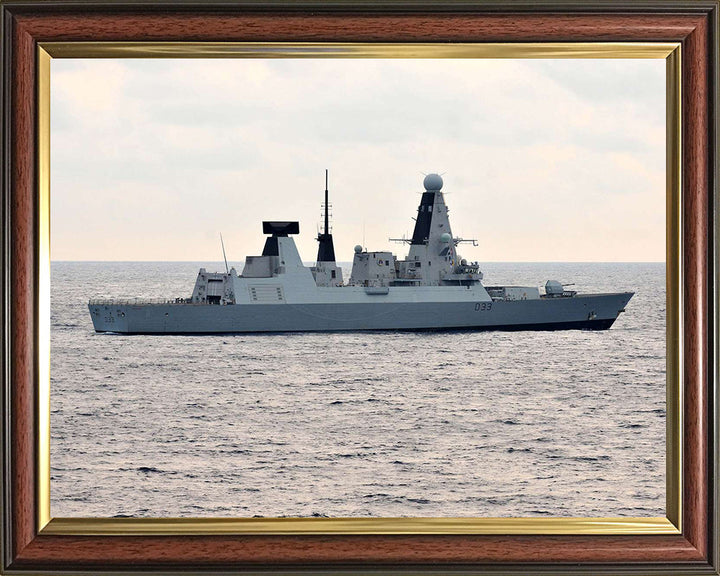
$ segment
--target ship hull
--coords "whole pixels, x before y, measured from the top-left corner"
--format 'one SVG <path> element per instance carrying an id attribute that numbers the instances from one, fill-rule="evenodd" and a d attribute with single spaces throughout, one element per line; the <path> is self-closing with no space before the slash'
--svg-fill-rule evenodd
<path id="1" fill-rule="evenodd" d="M 610 328 L 634 293 L 622 293 L 578 295 L 574 297 L 508 301 L 418 302 L 317 303 L 203 305 L 182 303 L 154 304 L 138 304 L 122 302 L 90 303 L 89 309 L 96 332 L 111 332 L 127 334 L 204 334 L 389 330 L 555 330 L 578 329 L 601 330 Z"/>

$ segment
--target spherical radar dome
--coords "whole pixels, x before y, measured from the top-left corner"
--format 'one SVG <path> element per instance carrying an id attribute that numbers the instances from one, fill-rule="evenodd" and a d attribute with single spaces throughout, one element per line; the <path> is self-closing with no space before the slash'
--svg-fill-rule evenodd
<path id="1" fill-rule="evenodd" d="M 424 185 L 426 191 L 440 191 L 443 185 L 443 181 L 440 175 L 436 174 L 428 174 L 424 179 L 423 185 Z"/>
<path id="2" fill-rule="evenodd" d="M 452 239 L 450 234 L 446 232 L 440 235 L 440 242 L 448 244 L 451 240 Z"/>
<path id="3" fill-rule="evenodd" d="M 363 249 L 361 245 L 356 245 L 354 248 L 354 252 L 357 253 L 361 253 Z"/>

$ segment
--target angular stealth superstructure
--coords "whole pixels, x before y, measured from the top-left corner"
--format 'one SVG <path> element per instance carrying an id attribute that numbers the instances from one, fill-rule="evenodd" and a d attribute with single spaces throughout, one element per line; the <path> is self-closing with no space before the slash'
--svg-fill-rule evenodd
<path id="1" fill-rule="evenodd" d="M 88 304 L 95 331 L 143 334 L 372 330 L 433 330 L 444 329 L 511 330 L 606 329 L 613 324 L 632 296 L 632 292 L 581 295 L 552 280 L 546 282 L 543 292 L 536 286 L 483 286 L 478 263 L 469 263 L 459 257 L 456 249 L 461 242 L 476 242 L 453 237 L 442 190 L 443 179 L 435 174 L 427 175 L 412 238 L 399 240 L 410 245 L 407 257 L 401 261 L 388 251 L 369 252 L 356 245 L 350 281 L 344 285 L 341 271 L 336 262 L 329 222 L 327 172 L 323 226 L 317 237 L 319 244 L 316 265 L 310 268 L 303 265 L 292 236 L 299 233 L 299 222 L 263 222 L 263 232 L 268 235 L 261 256 L 247 256 L 242 274 L 238 276 L 234 268 L 225 273 L 209 273 L 201 268 L 191 297 L 158 302 L 131 300 L 93 299 Z"/>

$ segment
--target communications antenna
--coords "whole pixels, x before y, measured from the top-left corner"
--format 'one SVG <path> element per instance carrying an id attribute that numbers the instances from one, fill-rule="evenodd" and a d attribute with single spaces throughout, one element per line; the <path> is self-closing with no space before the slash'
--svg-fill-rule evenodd
<path id="1" fill-rule="evenodd" d="M 220 237 L 222 250 L 226 269 L 226 273 L 229 274 L 228 264 L 227 261 L 226 256 L 223 239 L 222 237 L 222 233 L 220 233 Z"/>

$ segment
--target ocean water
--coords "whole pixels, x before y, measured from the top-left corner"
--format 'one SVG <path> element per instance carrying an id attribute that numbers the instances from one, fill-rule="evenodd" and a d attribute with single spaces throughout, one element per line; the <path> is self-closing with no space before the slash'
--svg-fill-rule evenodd
<path id="1" fill-rule="evenodd" d="M 488 263 L 482 266 L 487 284 L 540 284 L 550 278 L 574 283 L 581 292 L 631 290 L 637 293 L 609 331 L 513 332 L 411 332 L 194 336 L 128 336 L 94 333 L 86 304 L 90 297 L 189 297 L 199 267 L 221 271 L 222 263 L 151 263 L 53 262 L 51 286 L 51 511 L 53 516 L 215 517 L 292 516 L 361 517 L 662 516 L 665 502 L 665 264 Z"/>

